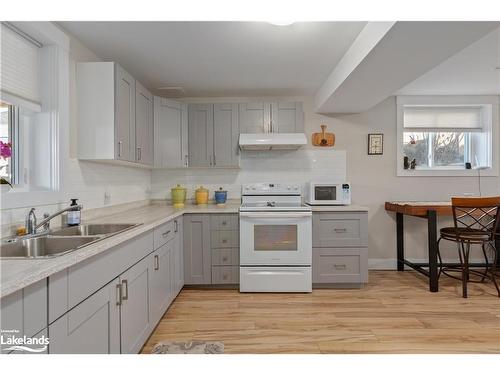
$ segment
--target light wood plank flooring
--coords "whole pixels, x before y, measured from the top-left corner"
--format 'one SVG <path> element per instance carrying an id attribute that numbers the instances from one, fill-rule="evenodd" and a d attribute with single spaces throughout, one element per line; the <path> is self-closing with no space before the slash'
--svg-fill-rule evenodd
<path id="1" fill-rule="evenodd" d="M 458 281 L 442 276 L 439 294 L 428 292 L 427 280 L 416 272 L 371 271 L 369 286 L 360 290 L 336 290 L 326 289 L 314 290 L 312 294 L 241 294 L 234 290 L 184 289 L 164 316 L 143 348 L 143 353 L 149 353 L 154 345 L 160 341 L 211 340 L 224 342 L 226 353 L 500 353 L 500 301 L 492 284 L 470 284 L 468 300 L 461 298 L 461 288 Z"/>

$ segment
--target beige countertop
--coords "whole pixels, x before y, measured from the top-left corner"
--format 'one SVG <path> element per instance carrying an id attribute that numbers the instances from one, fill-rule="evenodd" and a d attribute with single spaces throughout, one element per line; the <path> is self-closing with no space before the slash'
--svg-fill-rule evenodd
<path id="1" fill-rule="evenodd" d="M 111 248 L 150 230 L 155 227 L 182 215 L 192 213 L 238 213 L 240 202 L 229 202 L 223 207 L 212 204 L 198 206 L 187 204 L 184 209 L 176 209 L 164 202 L 151 204 L 117 212 L 112 207 L 99 209 L 102 214 L 91 219 L 82 221 L 86 223 L 139 223 L 143 224 L 129 230 L 104 239 L 64 255 L 46 259 L 0 259 L 0 298 L 23 288 L 91 257 L 104 252 Z"/>
<path id="2" fill-rule="evenodd" d="M 184 214 L 225 213 L 239 213 L 240 200 L 234 200 L 221 207 L 214 204 L 200 205 L 186 204 L 184 209 L 176 209 L 164 201 L 156 201 L 151 204 L 139 206 L 123 210 L 111 207 L 96 210 L 98 214 L 93 213 L 89 219 L 85 220 L 85 211 L 83 223 L 140 223 L 141 225 L 102 240 L 66 254 L 52 258 L 44 259 L 0 259 L 0 298 L 23 288 L 91 257 L 104 252 L 160 225 Z M 344 212 L 369 211 L 366 207 L 354 205 L 346 206 L 312 206 L 312 212 Z"/>

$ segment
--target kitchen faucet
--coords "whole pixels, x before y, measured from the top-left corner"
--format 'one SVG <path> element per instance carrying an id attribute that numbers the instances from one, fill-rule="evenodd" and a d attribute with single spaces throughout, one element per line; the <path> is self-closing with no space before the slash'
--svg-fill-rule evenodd
<path id="1" fill-rule="evenodd" d="M 37 234 L 38 229 L 43 226 L 44 228 L 44 232 L 47 232 L 50 228 L 50 221 L 54 218 L 64 213 L 65 212 L 84 208 L 81 204 L 79 205 L 73 205 L 62 209 L 51 215 L 47 213 L 44 214 L 44 218 L 41 222 L 37 224 L 37 219 L 35 213 L 35 208 L 31 208 L 26 218 L 26 229 L 28 235 L 33 235 Z"/>

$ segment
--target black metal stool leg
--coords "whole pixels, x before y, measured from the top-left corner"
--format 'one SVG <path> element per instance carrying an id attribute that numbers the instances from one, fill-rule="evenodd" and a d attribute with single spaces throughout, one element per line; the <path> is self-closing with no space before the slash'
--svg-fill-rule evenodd
<path id="1" fill-rule="evenodd" d="M 438 275 L 438 279 L 439 279 L 442 272 L 443 267 L 442 256 L 441 258 L 440 247 L 440 242 L 442 238 L 440 237 L 437 242 L 437 252 L 439 267 Z"/>
<path id="2" fill-rule="evenodd" d="M 492 247 L 494 255 L 493 263 L 491 269 L 490 268 L 491 276 L 492 280 L 497 291 L 499 299 L 500 297 L 500 289 L 497 283 L 496 278 L 496 270 L 497 266 L 498 254 L 496 246 L 491 243 L 490 244 L 491 248 Z"/>
<path id="3" fill-rule="evenodd" d="M 489 267 L 488 258 L 485 247 L 485 243 L 484 243 L 481 245 L 485 260 L 485 267 L 486 265 L 485 271 L 481 279 L 481 282 L 485 282 L 483 281 L 487 278 L 488 274 Z"/>

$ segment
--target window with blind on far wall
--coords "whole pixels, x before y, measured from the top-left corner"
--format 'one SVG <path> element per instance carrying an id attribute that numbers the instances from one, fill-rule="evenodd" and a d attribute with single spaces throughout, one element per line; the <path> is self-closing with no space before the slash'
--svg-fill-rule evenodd
<path id="1" fill-rule="evenodd" d="M 401 135 L 398 140 L 401 152 L 400 159 L 407 157 L 409 162 L 416 160 L 415 170 L 425 171 L 454 170 L 465 170 L 470 163 L 471 168 L 492 168 L 492 104 L 413 104 L 399 103 L 398 110 L 401 114 L 398 124 Z M 404 166 L 404 160 L 398 160 L 399 165 L 398 169 L 407 169 L 408 165 Z"/>
<path id="2" fill-rule="evenodd" d="M 26 147 L 37 134 L 36 113 L 41 111 L 41 103 L 39 82 L 40 58 L 40 43 L 9 23 L 1 22 L 0 27 L 0 138 L 2 150 L 2 157 L 0 157 L 0 177 L 13 185 L 22 186 L 29 184 L 29 165 L 33 164 L 32 160 L 39 159 L 37 155 L 30 154 L 34 147 Z"/>

